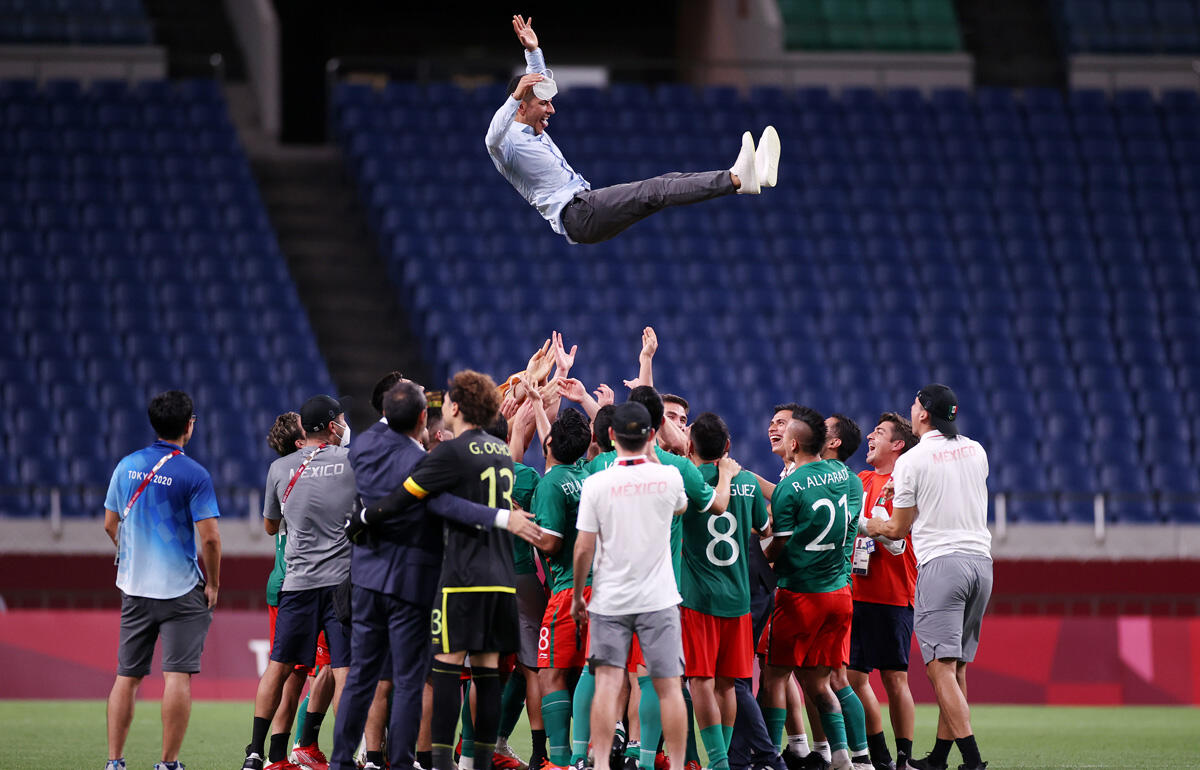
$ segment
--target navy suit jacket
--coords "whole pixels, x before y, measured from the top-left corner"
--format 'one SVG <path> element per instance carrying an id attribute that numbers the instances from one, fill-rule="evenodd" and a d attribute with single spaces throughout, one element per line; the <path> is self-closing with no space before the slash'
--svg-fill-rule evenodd
<path id="1" fill-rule="evenodd" d="M 443 517 L 477 528 L 491 528 L 497 510 L 448 494 L 436 496 L 414 507 L 406 516 L 376 525 L 366 545 L 352 545 L 351 578 L 353 584 L 392 595 L 409 602 L 423 606 L 432 606 L 440 575 L 443 547 Z M 394 432 L 384 422 L 379 422 L 354 438 L 348 454 L 363 505 L 369 506 L 400 488 L 416 466 L 427 454 L 411 437 Z"/>

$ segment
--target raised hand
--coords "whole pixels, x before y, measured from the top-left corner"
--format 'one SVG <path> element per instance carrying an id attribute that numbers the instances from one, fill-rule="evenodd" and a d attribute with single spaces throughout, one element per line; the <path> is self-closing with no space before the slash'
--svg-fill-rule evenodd
<path id="1" fill-rule="evenodd" d="M 658 342 L 655 331 L 651 326 L 644 327 L 642 338 L 642 349 L 640 353 L 640 358 L 645 359 L 652 359 L 658 347 Z"/>
<path id="2" fill-rule="evenodd" d="M 607 384 L 601 383 L 593 394 L 599 407 L 615 403 L 615 395 L 613 391 Z"/>
<path id="3" fill-rule="evenodd" d="M 562 336 L 558 331 L 552 331 L 552 340 L 557 370 L 556 374 L 565 377 L 573 365 L 578 345 L 573 345 L 569 353 L 565 350 Z"/>
<path id="4" fill-rule="evenodd" d="M 530 359 L 526 367 L 526 371 L 534 383 L 540 383 L 545 380 L 554 364 L 554 358 L 550 351 L 551 340 L 547 339 L 542 346 Z"/>
<path id="5" fill-rule="evenodd" d="M 522 45 L 530 52 L 538 48 L 539 44 L 537 36 L 532 27 L 532 16 L 527 20 L 523 19 L 520 15 L 514 15 L 512 21 L 513 29 Z"/>
<path id="6" fill-rule="evenodd" d="M 568 399 L 576 403 L 582 403 L 586 396 L 586 390 L 583 384 L 580 380 L 572 378 L 559 379 L 559 394 Z"/>
<path id="7" fill-rule="evenodd" d="M 509 394 L 501 401 L 500 408 L 500 414 L 504 416 L 506 420 L 511 421 L 521 405 L 513 395 Z"/>
<path id="8" fill-rule="evenodd" d="M 545 79 L 543 75 L 535 73 L 531 73 L 521 77 L 513 93 L 513 98 L 519 101 L 523 100 L 528 94 L 533 85 Z"/>
<path id="9" fill-rule="evenodd" d="M 640 378 L 640 377 L 629 380 L 622 380 L 624 385 L 631 390 L 644 384 Z"/>

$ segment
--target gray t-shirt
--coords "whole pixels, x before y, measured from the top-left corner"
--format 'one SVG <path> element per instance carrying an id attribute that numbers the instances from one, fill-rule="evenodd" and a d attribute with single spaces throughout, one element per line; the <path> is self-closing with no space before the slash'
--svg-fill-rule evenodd
<path id="1" fill-rule="evenodd" d="M 285 555 L 286 571 L 281 591 L 303 590 L 338 585 L 348 576 L 350 568 L 350 546 L 343 529 L 345 518 L 358 507 L 355 477 L 348 458 L 348 450 L 338 446 L 328 446 L 319 451 L 294 485 L 281 511 L 281 502 L 288 485 L 302 462 L 316 451 L 317 447 L 307 447 L 274 461 L 269 469 L 264 497 L 263 518 L 285 521 L 287 532 Z"/>

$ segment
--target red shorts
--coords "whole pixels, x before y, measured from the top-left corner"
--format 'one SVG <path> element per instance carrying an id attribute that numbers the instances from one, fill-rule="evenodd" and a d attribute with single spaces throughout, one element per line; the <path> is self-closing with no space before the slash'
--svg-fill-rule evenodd
<path id="1" fill-rule="evenodd" d="M 718 617 L 681 607 L 681 620 L 685 666 L 685 676 L 706 678 L 719 677 L 744 678 L 753 676 L 753 632 L 750 614 L 737 617 Z"/>
<path id="2" fill-rule="evenodd" d="M 307 665 L 295 665 L 294 670 L 306 673 L 310 676 L 315 676 L 317 668 L 330 664 L 331 658 L 323 630 L 318 637 L 315 659 L 315 668 L 310 669 Z M 274 647 L 275 630 L 278 611 L 278 606 L 268 606 L 269 622 L 269 646 Z"/>
<path id="3" fill-rule="evenodd" d="M 787 667 L 806 667 L 827 666 L 838 669 L 849 661 L 849 641 L 853 607 L 850 585 L 836 591 L 824 593 L 799 593 L 780 588 L 776 590 L 775 605 L 770 620 L 759 641 L 757 653 L 766 655 L 768 665 Z"/>
<path id="4" fill-rule="evenodd" d="M 538 641 L 537 668 L 560 669 L 582 668 L 586 661 L 586 644 L 581 644 L 577 633 L 577 625 L 571 613 L 574 595 L 572 589 L 568 588 L 554 593 L 549 600 L 544 613 Z M 583 590 L 585 600 L 590 601 L 592 589 L 586 585 Z"/>

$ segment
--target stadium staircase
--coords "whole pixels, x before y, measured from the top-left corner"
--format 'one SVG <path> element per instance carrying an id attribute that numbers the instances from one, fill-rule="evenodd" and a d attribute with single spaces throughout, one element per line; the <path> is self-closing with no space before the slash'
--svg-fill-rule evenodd
<path id="1" fill-rule="evenodd" d="M 408 332 L 408 325 L 369 232 L 356 190 L 346 178 L 344 162 L 338 149 L 330 147 L 282 148 L 254 160 L 253 167 L 271 219 L 321 349 L 341 392 L 355 395 L 350 416 L 353 426 L 361 431 L 377 418 L 366 398 L 382 373 L 396 368 L 417 381 L 432 384 Z"/>

